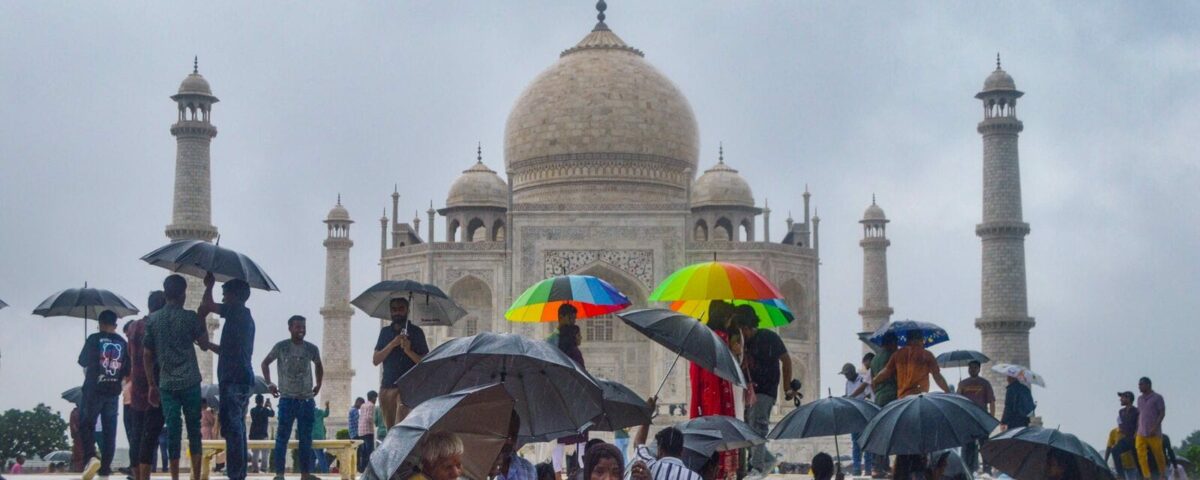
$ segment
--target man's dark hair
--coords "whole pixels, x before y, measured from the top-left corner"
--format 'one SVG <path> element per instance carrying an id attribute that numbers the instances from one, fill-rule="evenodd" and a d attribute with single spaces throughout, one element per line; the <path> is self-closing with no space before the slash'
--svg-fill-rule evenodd
<path id="1" fill-rule="evenodd" d="M 122 328 L 122 330 L 127 336 L 130 329 L 133 325 L 134 321 L 130 320 L 132 321 L 127 321 Z"/>
<path id="2" fill-rule="evenodd" d="M 883 336 L 881 341 L 882 345 L 898 345 L 898 339 L 897 335 L 893 332 L 886 332 Z"/>
<path id="3" fill-rule="evenodd" d="M 811 472 L 814 479 L 821 480 L 832 478 L 834 471 L 833 459 L 829 454 L 822 452 L 814 456 L 811 463 Z"/>
<path id="4" fill-rule="evenodd" d="M 754 329 L 757 328 L 759 322 L 757 316 L 753 314 L 753 308 L 748 305 L 741 305 L 736 308 L 734 312 L 734 316 L 732 320 L 732 324 L 737 327 Z M 750 314 L 748 315 L 742 313 L 743 311 L 742 307 L 749 309 Z"/>
<path id="5" fill-rule="evenodd" d="M 255 402 L 258 406 L 262 406 L 264 402 L 264 398 L 262 394 L 256 394 L 254 398 L 255 398 Z"/>
<path id="6" fill-rule="evenodd" d="M 377 392 L 372 390 L 368 392 L 367 397 L 370 402 L 374 403 L 378 397 L 378 393 Z"/>
<path id="7" fill-rule="evenodd" d="M 246 281 L 239 279 L 233 279 L 224 283 L 222 286 L 223 291 L 231 293 L 241 302 L 246 302 L 250 296 L 250 289 L 249 285 Z"/>
<path id="8" fill-rule="evenodd" d="M 179 299 L 185 297 L 187 286 L 187 282 L 180 274 L 173 274 L 165 278 L 163 285 L 163 290 L 167 299 Z"/>
<path id="9" fill-rule="evenodd" d="M 300 315 L 293 315 L 288 319 L 287 323 L 289 328 L 293 325 L 294 322 L 306 322 L 306 318 Z"/>
<path id="10" fill-rule="evenodd" d="M 564 303 L 559 306 L 557 312 L 558 316 L 568 312 L 571 313 L 577 313 L 578 311 L 576 307 L 568 303 Z"/>
<path id="11" fill-rule="evenodd" d="M 117 322 L 117 316 L 112 310 L 106 310 L 101 312 L 98 318 L 99 324 L 104 324 L 115 325 Z"/>
<path id="12" fill-rule="evenodd" d="M 365 401 L 366 400 L 362 397 L 357 397 L 355 400 L 356 403 Z"/>
<path id="13" fill-rule="evenodd" d="M 1139 381 L 1139 383 L 1145 383 L 1148 385 L 1152 385 L 1152 380 L 1148 377 L 1141 377 Z"/>
<path id="14" fill-rule="evenodd" d="M 873 352 L 867 352 L 863 357 L 862 361 L 865 363 L 871 362 L 876 356 L 877 355 Z"/>
<path id="15" fill-rule="evenodd" d="M 166 303 L 166 296 L 162 290 L 156 290 L 149 293 L 147 302 L 150 313 L 152 313 L 164 307 Z"/>
<path id="16" fill-rule="evenodd" d="M 979 361 L 975 360 L 972 360 L 968 362 L 968 367 L 973 366 L 977 367 L 981 366 L 981 363 Z"/>
<path id="17" fill-rule="evenodd" d="M 678 428 L 672 427 L 667 427 L 660 431 L 655 435 L 655 439 L 658 446 L 659 453 L 663 456 L 675 457 L 677 458 L 681 456 L 683 452 L 684 440 L 684 435 Z"/>
<path id="18" fill-rule="evenodd" d="M 392 298 L 389 302 L 389 306 L 396 303 L 401 303 L 407 306 L 409 305 L 409 301 L 407 298 L 403 297 L 395 297 L 397 298 Z"/>
<path id="19" fill-rule="evenodd" d="M 536 465 L 537 480 L 553 480 L 556 476 L 553 465 L 548 462 L 544 462 Z"/>
<path id="20" fill-rule="evenodd" d="M 601 440 L 594 445 L 590 440 L 584 454 L 584 479 L 590 479 L 594 469 L 600 461 L 607 458 L 614 460 L 616 464 L 621 470 L 618 475 L 623 477 L 625 461 L 622 454 L 616 447 Z"/>

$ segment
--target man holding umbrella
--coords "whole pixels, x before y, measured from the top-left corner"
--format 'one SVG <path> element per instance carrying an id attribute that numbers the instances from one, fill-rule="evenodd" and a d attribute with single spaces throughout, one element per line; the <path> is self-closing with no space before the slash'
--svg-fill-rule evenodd
<path id="1" fill-rule="evenodd" d="M 202 455 L 200 424 L 200 384 L 202 379 L 199 369 L 193 343 L 206 350 L 215 350 L 216 346 L 209 341 L 204 324 L 195 312 L 183 308 L 186 298 L 187 282 L 181 275 L 174 274 L 167 277 L 163 282 L 166 306 L 150 315 L 143 342 L 144 348 L 143 359 L 146 376 L 150 386 L 148 397 L 152 406 L 161 405 L 166 425 L 171 477 L 175 480 L 179 478 L 179 464 L 183 423 L 187 424 L 192 477 L 199 479 Z"/>
<path id="2" fill-rule="evenodd" d="M 422 328 L 408 322 L 409 306 L 409 299 L 401 297 L 391 299 L 389 303 L 392 323 L 388 326 L 382 328 L 378 337 L 372 361 L 374 365 L 383 365 L 381 383 L 379 394 L 385 425 L 390 428 L 407 417 L 408 409 L 403 406 L 401 393 L 395 382 L 422 359 L 430 351 Z"/>
<path id="3" fill-rule="evenodd" d="M 220 400 L 218 416 L 222 434 L 226 442 L 228 477 L 232 480 L 243 480 L 246 476 L 246 436 L 245 419 L 250 395 L 255 381 L 251 359 L 253 352 L 255 332 L 255 323 L 250 311 L 245 305 L 250 295 L 250 286 L 246 281 L 238 279 L 229 280 L 222 285 L 222 304 L 215 303 L 212 290 L 215 284 L 215 276 L 209 272 L 204 279 L 205 290 L 197 314 L 201 322 L 211 313 L 219 313 L 225 320 L 222 330 L 220 345 L 214 352 L 219 355 L 217 373 Z"/>
<path id="4" fill-rule="evenodd" d="M 82 409 L 80 424 L 87 427 L 81 429 L 83 457 L 87 462 L 82 478 L 89 480 L 99 471 L 101 478 L 107 479 L 110 474 L 115 447 L 118 398 L 122 390 L 122 382 L 130 371 L 128 345 L 120 335 L 115 333 L 117 317 L 111 310 L 105 310 L 99 316 L 99 332 L 88 337 L 78 357 L 78 364 L 85 369 L 85 380 L 82 387 Z M 101 422 L 103 435 L 101 461 L 94 458 L 96 448 L 95 429 L 90 427 L 96 424 L 98 416 Z"/>
<path id="5" fill-rule="evenodd" d="M 781 378 L 789 380 L 785 392 L 785 397 L 788 401 L 798 394 L 791 386 L 792 372 L 792 362 L 786 347 L 778 334 L 770 330 L 758 328 L 758 319 L 752 316 L 742 316 L 737 319 L 737 326 L 740 330 L 745 343 L 745 351 L 750 361 L 750 374 L 756 396 L 756 402 L 748 408 L 745 416 L 746 422 L 757 433 L 764 436 L 768 433 L 770 414 L 777 398 Z M 749 462 L 751 467 L 764 475 L 769 474 L 775 462 L 774 456 L 769 452 L 764 444 L 752 447 Z"/>
<path id="6" fill-rule="evenodd" d="M 926 393 L 930 390 L 929 377 L 932 376 L 938 387 L 947 393 L 951 392 L 950 388 L 941 373 L 935 357 L 926 349 L 925 341 L 921 338 L 914 338 L 892 355 L 884 369 L 874 377 L 872 384 L 877 386 L 889 379 L 895 378 L 897 387 L 897 394 L 899 398 Z"/>

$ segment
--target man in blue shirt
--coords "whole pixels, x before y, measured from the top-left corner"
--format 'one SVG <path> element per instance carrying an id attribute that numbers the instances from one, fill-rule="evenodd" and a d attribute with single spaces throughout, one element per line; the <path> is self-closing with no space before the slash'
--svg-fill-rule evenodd
<path id="1" fill-rule="evenodd" d="M 246 436 L 245 420 L 249 398 L 255 380 L 251 361 L 255 334 L 255 324 L 250 311 L 245 305 L 250 295 L 249 284 L 243 280 L 234 279 L 224 283 L 222 287 L 222 304 L 215 303 L 212 294 L 215 278 L 210 272 L 204 279 L 205 291 L 197 313 L 202 323 L 209 313 L 217 312 L 225 319 L 219 347 L 215 352 L 219 355 L 217 370 L 220 401 L 218 417 L 226 444 L 228 470 L 227 475 L 230 480 L 244 480 L 246 476 Z"/>

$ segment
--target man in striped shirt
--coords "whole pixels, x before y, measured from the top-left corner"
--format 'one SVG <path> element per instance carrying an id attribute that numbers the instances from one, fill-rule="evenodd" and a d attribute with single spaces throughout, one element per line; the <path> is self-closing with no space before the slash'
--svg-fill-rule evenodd
<path id="1" fill-rule="evenodd" d="M 704 480 L 699 474 L 687 468 L 681 459 L 684 449 L 684 435 L 680 430 L 674 427 L 668 427 L 658 432 L 654 437 L 657 444 L 657 454 L 652 454 L 649 448 L 644 445 L 647 439 L 650 425 L 646 423 L 640 427 L 634 441 L 635 449 L 634 459 L 627 473 L 627 479 L 632 480 Z M 651 397 L 648 402 L 651 411 L 655 410 L 656 398 Z"/>

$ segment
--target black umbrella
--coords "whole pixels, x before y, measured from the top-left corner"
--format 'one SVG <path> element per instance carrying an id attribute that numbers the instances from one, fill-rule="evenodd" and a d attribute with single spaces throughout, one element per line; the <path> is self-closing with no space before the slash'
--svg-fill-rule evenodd
<path id="1" fill-rule="evenodd" d="M 209 405 L 215 407 L 219 405 L 220 397 L 219 388 L 219 384 L 201 384 L 201 398 L 207 401 Z M 250 394 L 267 394 L 269 391 L 265 378 L 261 376 L 255 376 L 253 385 Z"/>
<path id="2" fill-rule="evenodd" d="M 942 478 L 958 480 L 966 479 L 967 480 L 974 480 L 973 473 L 959 454 L 955 449 L 948 449 L 932 454 L 930 464 L 935 467 L 944 457 L 946 462 L 946 466 L 942 473 Z"/>
<path id="3" fill-rule="evenodd" d="M 35 308 L 33 314 L 45 317 L 66 316 L 84 319 L 84 334 L 86 339 L 87 331 L 87 320 L 94 320 L 98 319 L 99 314 L 106 310 L 114 311 L 118 318 L 138 313 L 138 309 L 126 299 L 112 292 L 102 289 L 88 288 L 86 282 L 84 288 L 62 290 L 50 296 Z"/>
<path id="4" fill-rule="evenodd" d="M 961 446 L 975 439 L 986 438 L 999 422 L 964 396 L 954 394 L 930 393 L 910 396 L 891 402 L 872 418 L 860 435 L 859 444 L 866 451 L 880 455 L 901 455 L 924 454 Z"/>
<path id="5" fill-rule="evenodd" d="M 745 448 L 761 445 L 767 443 L 767 439 L 753 431 L 746 423 L 731 416 L 716 415 L 699 417 L 676 424 L 675 427 L 685 433 L 698 430 L 714 430 L 720 432 L 721 440 L 716 446 L 716 451 L 722 451 Z"/>
<path id="6" fill-rule="evenodd" d="M 442 344 L 425 356 L 423 360 L 403 375 L 395 384 L 406 394 L 402 397 L 406 406 L 414 407 L 431 398 L 468 388 L 495 383 L 503 384 L 516 403 L 515 408 L 521 419 L 520 435 L 526 439 L 547 440 L 575 434 L 590 426 L 593 419 L 602 413 L 602 391 L 595 381 L 572 360 L 551 344 L 519 335 L 485 332 L 473 336 L 456 338 Z"/>
<path id="7" fill-rule="evenodd" d="M 403 468 L 412 468 L 418 464 L 422 439 L 431 432 L 445 431 L 454 433 L 463 443 L 462 465 L 464 477 L 474 479 L 486 479 L 507 438 L 514 400 L 502 385 L 492 384 L 477 387 L 430 399 L 411 411 L 404 420 L 390 429 L 383 442 L 371 455 L 368 467 L 362 476 L 362 480 L 387 480 Z M 398 478 L 409 478 L 406 474 Z"/>
<path id="8" fill-rule="evenodd" d="M 2 300 L 0 300 L 0 309 L 2 309 L 8 306 L 9 305 Z"/>
<path id="9" fill-rule="evenodd" d="M 828 397 L 811 402 L 793 410 L 783 417 L 767 435 L 767 439 L 795 439 L 821 437 L 860 433 L 875 415 L 881 411 L 876 404 L 859 399 L 844 397 Z"/>
<path id="10" fill-rule="evenodd" d="M 468 313 L 451 299 L 437 286 L 410 280 L 386 280 L 373 285 L 355 298 L 351 303 L 372 317 L 387 320 L 391 320 L 390 305 L 391 300 L 397 298 L 408 298 L 410 303 L 409 317 L 415 323 L 422 326 L 449 326 Z"/>
<path id="11" fill-rule="evenodd" d="M 61 394 L 61 398 L 69 402 L 77 405 L 81 405 L 82 399 L 82 387 L 76 386 L 65 391 Z"/>
<path id="12" fill-rule="evenodd" d="M 1099 479 L 1110 479 L 1115 478 L 1105 460 L 1096 450 L 1073 435 L 1053 429 L 1047 429 L 1039 427 L 1023 427 L 1009 430 L 989 439 L 981 449 L 982 458 L 986 463 L 1015 478 L 1026 480 L 1040 480 L 1046 478 L 1046 464 L 1048 455 L 1059 455 L 1072 468 L 1078 471 L 1078 478 Z"/>
<path id="13" fill-rule="evenodd" d="M 936 358 L 938 365 L 942 368 L 954 368 L 965 367 L 973 361 L 981 364 L 989 362 L 991 359 L 981 352 L 970 350 L 957 350 L 938 354 Z"/>
<path id="14" fill-rule="evenodd" d="M 726 450 L 721 448 L 722 438 L 721 432 L 717 430 L 688 430 L 683 432 L 684 436 L 684 451 L 681 459 L 688 468 L 696 473 L 701 471 L 714 452 Z"/>
<path id="15" fill-rule="evenodd" d="M 141 257 L 144 262 L 176 272 L 203 278 L 209 273 L 213 274 L 216 280 L 224 282 L 234 279 L 246 280 L 250 287 L 270 291 L 278 291 L 277 286 L 264 270 L 248 257 L 242 254 L 215 244 L 198 240 L 182 240 L 173 242 L 157 249 Z"/>
<path id="16" fill-rule="evenodd" d="M 740 366 L 725 342 L 708 327 L 696 319 L 671 310 L 663 309 L 640 309 L 617 314 L 625 323 L 657 343 L 678 354 L 675 361 L 681 357 L 695 363 L 737 386 L 742 388 L 746 385 Z M 674 361 L 657 390 L 660 392 L 674 367 Z"/>
<path id="17" fill-rule="evenodd" d="M 598 431 L 615 431 L 621 429 L 650 423 L 652 414 L 648 404 L 638 395 L 628 387 L 618 382 L 596 378 L 596 382 L 602 390 L 602 407 L 603 413 L 591 421 L 594 425 L 592 429 Z"/>

